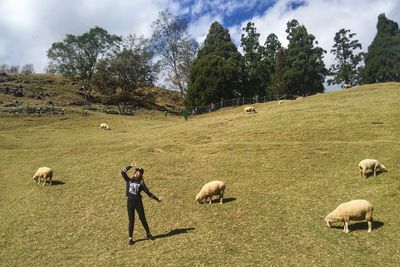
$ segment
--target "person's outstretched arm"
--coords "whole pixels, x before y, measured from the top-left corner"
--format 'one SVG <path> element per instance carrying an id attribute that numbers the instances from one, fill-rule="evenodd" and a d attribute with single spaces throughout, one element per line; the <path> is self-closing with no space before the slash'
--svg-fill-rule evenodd
<path id="1" fill-rule="evenodd" d="M 148 188 L 147 187 L 143 181 L 142 185 L 143 187 L 143 191 L 151 198 L 159 202 L 163 201 L 161 200 L 163 199 L 159 198 L 150 192 Z"/>

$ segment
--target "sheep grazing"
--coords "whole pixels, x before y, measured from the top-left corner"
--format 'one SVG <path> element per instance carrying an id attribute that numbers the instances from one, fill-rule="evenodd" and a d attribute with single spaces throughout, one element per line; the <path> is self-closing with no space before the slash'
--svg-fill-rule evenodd
<path id="1" fill-rule="evenodd" d="M 225 186 L 224 182 L 220 181 L 213 181 L 204 185 L 200 191 L 196 196 L 196 200 L 198 203 L 207 202 L 208 197 L 209 199 L 209 204 L 211 204 L 212 200 L 212 196 L 217 195 L 219 195 L 219 200 L 221 205 L 223 202 L 223 197 L 226 186 Z"/>
<path id="2" fill-rule="evenodd" d="M 351 85 L 347 84 L 343 84 L 342 87 L 344 89 L 350 89 L 351 87 Z"/>
<path id="3" fill-rule="evenodd" d="M 360 220 L 367 220 L 368 224 L 368 232 L 372 232 L 373 211 L 373 207 L 371 203 L 366 200 L 360 200 L 354 200 L 344 203 L 340 204 L 337 208 L 326 216 L 325 221 L 328 227 L 330 227 L 330 223 L 339 221 L 344 222 L 344 232 L 349 233 L 348 225 L 348 221 L 351 220 L 359 221 Z"/>
<path id="4" fill-rule="evenodd" d="M 254 107 L 248 106 L 249 107 L 244 107 L 244 113 L 257 113 L 256 109 Z"/>
<path id="5" fill-rule="evenodd" d="M 44 187 L 48 179 L 51 186 L 52 185 L 52 181 L 53 173 L 52 169 L 47 167 L 40 167 L 36 172 L 33 177 L 34 180 L 38 182 L 39 185 L 41 181 L 43 178 L 43 185 Z"/>
<path id="6" fill-rule="evenodd" d="M 376 175 L 376 171 L 378 170 L 382 171 L 386 171 L 386 169 L 384 165 L 380 164 L 381 163 L 377 160 L 373 159 L 365 159 L 361 161 L 360 161 L 358 165 L 359 167 L 359 172 L 361 176 L 362 177 L 366 179 L 366 175 L 365 174 L 367 170 L 373 170 L 373 173 L 375 177 Z"/>
<path id="7" fill-rule="evenodd" d="M 100 125 L 100 129 L 109 130 L 111 130 L 110 126 L 106 123 L 101 123 Z"/>

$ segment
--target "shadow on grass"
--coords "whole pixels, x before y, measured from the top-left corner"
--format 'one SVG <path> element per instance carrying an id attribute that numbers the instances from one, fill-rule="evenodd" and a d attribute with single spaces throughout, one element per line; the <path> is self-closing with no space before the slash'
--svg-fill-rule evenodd
<path id="1" fill-rule="evenodd" d="M 56 180 L 52 180 L 52 186 L 64 185 L 66 183 L 61 181 Z"/>
<path id="2" fill-rule="evenodd" d="M 368 230 L 368 224 L 365 220 L 364 222 L 352 223 L 354 224 L 349 223 L 349 231 L 367 230 Z M 384 223 L 380 221 L 373 221 L 372 230 L 378 229 L 382 227 L 383 227 Z M 341 225 L 332 225 L 331 228 L 339 229 L 343 230 L 344 226 L 343 224 Z"/>
<path id="3" fill-rule="evenodd" d="M 188 228 L 179 228 L 171 230 L 168 232 L 162 234 L 156 235 L 153 237 L 156 239 L 164 238 L 176 235 L 182 234 L 189 233 L 194 230 L 196 229 L 192 227 Z M 141 239 L 135 240 L 135 243 L 142 241 L 148 240 L 144 238 Z"/>
<path id="4" fill-rule="evenodd" d="M 371 176 L 374 177 L 373 172 L 368 172 L 370 173 L 365 173 L 366 179 L 369 179 Z M 388 171 L 385 170 L 377 170 L 376 172 L 376 176 L 380 175 L 380 174 Z"/>
<path id="5" fill-rule="evenodd" d="M 224 198 L 223 201 L 223 203 L 226 203 L 231 202 L 236 200 L 236 198 Z M 219 199 L 213 199 L 211 203 L 214 204 L 218 203 L 219 205 L 220 201 Z M 200 203 L 203 204 L 208 204 L 208 202 L 206 203 Z"/>

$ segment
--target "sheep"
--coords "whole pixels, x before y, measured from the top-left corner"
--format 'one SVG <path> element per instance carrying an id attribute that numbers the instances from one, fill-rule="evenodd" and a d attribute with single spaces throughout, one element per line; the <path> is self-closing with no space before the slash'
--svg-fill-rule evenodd
<path id="1" fill-rule="evenodd" d="M 101 123 L 100 125 L 100 129 L 109 130 L 111 130 L 110 126 L 106 123 Z"/>
<path id="2" fill-rule="evenodd" d="M 244 113 L 257 113 L 256 109 L 255 108 L 251 106 L 246 106 L 248 107 L 244 107 Z"/>
<path id="3" fill-rule="evenodd" d="M 278 103 L 278 105 L 283 104 L 285 102 L 283 100 L 279 100 Z"/>
<path id="4" fill-rule="evenodd" d="M 295 100 L 298 101 L 302 100 L 305 98 L 302 96 L 298 96 L 298 98 L 297 96 Z"/>
<path id="5" fill-rule="evenodd" d="M 342 85 L 342 88 L 345 89 L 350 89 L 351 87 L 351 85 L 345 83 L 345 84 Z"/>
<path id="6" fill-rule="evenodd" d="M 33 181 L 34 180 L 38 182 L 39 185 L 42 178 L 43 178 L 43 186 L 45 186 L 48 178 L 51 186 L 52 184 L 53 171 L 51 168 L 45 167 L 40 167 L 36 172 L 33 177 Z"/>
<path id="7" fill-rule="evenodd" d="M 223 197 L 226 186 L 225 186 L 224 182 L 220 181 L 213 181 L 204 185 L 200 191 L 196 196 L 196 198 L 195 198 L 198 203 L 202 203 L 203 201 L 207 202 L 208 197 L 210 199 L 208 204 L 211 204 L 212 200 L 212 196 L 216 195 L 220 196 L 219 200 L 221 205 L 223 202 Z"/>
<path id="8" fill-rule="evenodd" d="M 366 219 L 368 223 L 368 232 L 372 232 L 373 210 L 373 206 L 369 201 L 360 199 L 358 200 L 354 200 L 340 204 L 335 210 L 330 213 L 325 217 L 325 221 L 328 227 L 331 227 L 330 223 L 340 221 L 344 222 L 344 227 L 343 231 L 347 233 L 349 232 L 348 225 L 348 220 L 355 220 L 357 221 Z"/>
<path id="9" fill-rule="evenodd" d="M 380 164 L 381 163 L 377 160 L 373 159 L 365 159 L 361 161 L 360 161 L 358 165 L 359 167 L 359 172 L 361 176 L 362 177 L 366 179 L 366 177 L 365 172 L 370 169 L 373 170 L 373 173 L 376 178 L 376 172 L 378 169 L 382 171 L 386 171 L 386 169 L 384 165 Z"/>

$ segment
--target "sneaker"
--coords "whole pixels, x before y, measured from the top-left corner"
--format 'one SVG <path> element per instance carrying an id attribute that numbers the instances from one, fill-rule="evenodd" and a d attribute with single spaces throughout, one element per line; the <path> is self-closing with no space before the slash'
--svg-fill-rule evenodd
<path id="1" fill-rule="evenodd" d="M 149 233 L 147 235 L 147 239 L 153 241 L 156 239 Z"/>
<path id="2" fill-rule="evenodd" d="M 133 239 L 129 239 L 128 241 L 128 245 L 133 245 L 134 243 Z"/>

